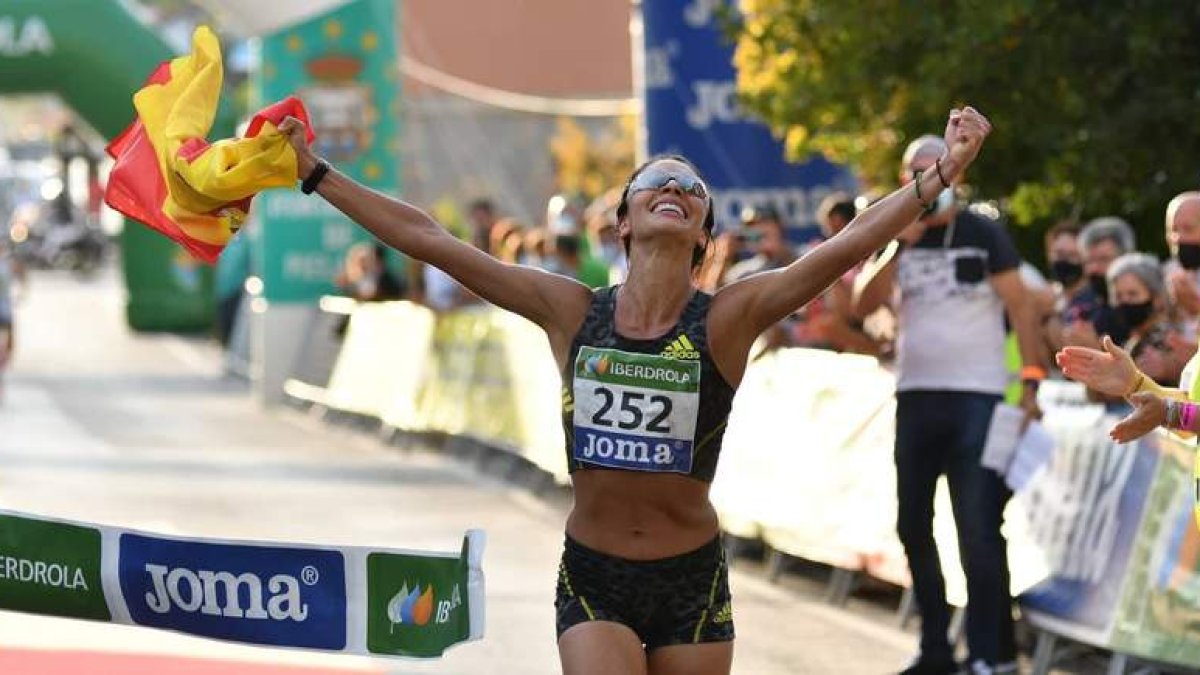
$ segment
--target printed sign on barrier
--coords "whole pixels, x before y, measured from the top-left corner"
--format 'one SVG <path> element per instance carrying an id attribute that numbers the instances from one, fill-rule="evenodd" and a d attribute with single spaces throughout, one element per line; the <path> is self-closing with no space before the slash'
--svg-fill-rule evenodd
<path id="1" fill-rule="evenodd" d="M 377 553 L 367 556 L 368 591 L 367 647 L 373 653 L 421 656 L 440 656 L 445 645 L 468 639 L 470 634 L 470 615 L 469 596 L 463 582 L 466 560 L 459 558 L 439 559 L 398 554 Z"/>
<path id="2" fill-rule="evenodd" d="M 1056 451 L 1045 472 L 1032 482 L 1023 499 L 1030 517 L 1030 535 L 1045 557 L 1053 576 L 1022 595 L 1023 606 L 1071 622 L 1079 630 L 1106 631 L 1117 605 L 1151 485 L 1156 473 L 1160 455 L 1154 438 L 1127 445 L 1114 443 L 1103 431 L 1116 422 L 1116 417 L 1099 418 L 1096 405 L 1079 408 L 1059 407 L 1045 421 L 1056 442 Z"/>
<path id="3" fill-rule="evenodd" d="M 0 514 L 0 609 L 105 621 L 111 618 L 101 582 L 101 535 L 97 529 L 61 523 L 38 521 Z"/>
<path id="4" fill-rule="evenodd" d="M 484 625 L 483 531 L 468 530 L 458 552 L 384 550 L 170 537 L 0 510 L 0 610 L 132 624 L 251 644 L 415 658 L 436 658 L 453 645 L 482 638 Z"/>
<path id="5" fill-rule="evenodd" d="M 267 645 L 329 649 L 343 649 L 346 644 L 346 590 L 344 560 L 340 552 L 326 550 L 188 542 L 124 533 L 120 539 L 120 586 L 131 616 L 138 624 L 208 636 Z"/>

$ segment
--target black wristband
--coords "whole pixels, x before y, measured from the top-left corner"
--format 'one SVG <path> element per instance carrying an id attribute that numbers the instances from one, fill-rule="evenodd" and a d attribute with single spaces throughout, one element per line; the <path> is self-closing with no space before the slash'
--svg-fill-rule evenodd
<path id="1" fill-rule="evenodd" d="M 300 188 L 302 193 L 307 194 L 311 194 L 315 189 L 331 168 L 329 163 L 323 159 L 318 159 L 316 164 L 308 176 L 302 182 Z"/>
<path id="2" fill-rule="evenodd" d="M 951 185 L 944 176 L 941 167 L 941 157 L 938 157 L 935 161 L 935 168 L 937 176 L 943 187 L 944 188 L 950 188 Z"/>

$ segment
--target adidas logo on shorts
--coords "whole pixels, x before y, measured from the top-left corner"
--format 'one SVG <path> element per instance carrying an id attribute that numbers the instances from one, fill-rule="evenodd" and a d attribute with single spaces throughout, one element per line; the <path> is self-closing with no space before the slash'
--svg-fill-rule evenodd
<path id="1" fill-rule="evenodd" d="M 682 334 L 664 348 L 660 355 L 666 357 L 676 359 L 699 359 L 700 355 L 686 334 Z"/>
<path id="2" fill-rule="evenodd" d="M 728 623 L 733 620 L 731 602 L 726 601 L 716 613 L 715 612 L 712 618 L 712 622 L 718 624 Z"/>

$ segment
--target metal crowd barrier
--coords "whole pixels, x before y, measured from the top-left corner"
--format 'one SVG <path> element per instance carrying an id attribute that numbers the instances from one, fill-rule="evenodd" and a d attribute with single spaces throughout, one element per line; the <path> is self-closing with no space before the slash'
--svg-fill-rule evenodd
<path id="1" fill-rule="evenodd" d="M 1005 525 L 1013 587 L 1024 615 L 1041 632 L 1034 672 L 1046 673 L 1064 641 L 1113 651 L 1113 668 L 1123 668 L 1129 660 L 1200 666 L 1200 635 L 1180 607 L 1200 607 L 1200 534 L 1192 520 L 1191 448 L 1162 434 L 1128 446 L 1112 443 L 1106 431 L 1117 418 L 1085 400 L 1078 385 L 1048 382 L 1041 395 L 1045 426 L 1056 442 L 1055 450 L 1010 504 Z M 790 556 L 830 566 L 829 602 L 842 604 L 864 574 L 905 588 L 910 584 L 902 548 L 895 534 L 894 378 L 872 358 L 790 348 L 762 357 L 749 366 L 734 404 L 712 497 L 726 531 L 736 539 L 761 541 L 769 551 L 769 572 L 778 576 Z M 495 308 L 481 307 L 439 315 L 407 302 L 355 307 L 344 342 L 331 366 L 315 364 L 330 345 L 307 344 L 288 393 L 352 414 L 374 417 L 385 427 L 405 433 L 442 435 L 445 450 L 493 459 L 511 456 L 538 468 L 560 485 L 568 483 L 559 414 L 561 387 L 545 336 L 531 323 Z M 943 486 L 936 502 L 935 532 L 951 602 L 961 608 L 967 601 L 949 502 Z M 912 611 L 908 594 L 899 611 L 902 622 Z M 956 636 L 964 616 L 959 612 L 954 623 Z"/>

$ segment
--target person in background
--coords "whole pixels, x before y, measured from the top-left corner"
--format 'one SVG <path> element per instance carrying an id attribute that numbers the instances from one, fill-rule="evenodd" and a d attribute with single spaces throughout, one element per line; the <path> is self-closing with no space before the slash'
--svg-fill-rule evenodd
<path id="1" fill-rule="evenodd" d="M 907 675 L 950 675 L 960 671 L 947 636 L 950 617 L 937 545 L 933 536 L 933 503 L 938 478 L 946 474 L 970 602 L 965 625 L 971 674 L 982 675 L 1016 671 L 1016 649 L 1006 541 L 1001 531 L 1004 510 L 1011 493 L 1001 476 L 980 464 L 994 409 L 1002 399 L 1008 380 L 1005 358 L 1005 314 L 1017 333 L 1023 365 L 1021 404 L 1028 418 L 1037 415 L 1036 388 L 1045 375 L 1045 365 L 1038 360 L 1039 335 L 1019 272 L 1020 259 L 1008 233 L 994 220 L 956 205 L 952 180 L 941 180 L 946 189 L 918 216 L 863 274 L 854 312 L 861 317 L 894 298 L 899 299 L 898 318 L 895 455 L 898 506 L 897 531 L 907 556 L 921 622 L 920 651 L 903 673 Z M 903 156 L 901 178 L 907 185 L 934 175 L 940 179 L 947 145 L 937 136 L 923 136 L 910 143 Z"/>
<path id="2" fill-rule="evenodd" d="M 361 302 L 397 300 L 404 296 L 404 289 L 398 279 L 386 266 L 386 247 L 378 243 L 363 242 L 354 245 L 348 250 L 343 268 L 335 279 L 335 283 L 344 294 Z"/>
<path id="3" fill-rule="evenodd" d="M 1065 345 L 1099 348 L 1101 336 L 1108 335 L 1118 344 L 1123 344 L 1128 337 L 1128 328 L 1109 302 L 1107 271 L 1112 262 L 1120 256 L 1135 250 L 1136 240 L 1131 226 L 1121 218 L 1109 216 L 1092 220 L 1081 231 L 1078 240 L 1083 259 L 1084 271 L 1088 286 L 1070 299 L 1064 314 L 1062 340 Z"/>
<path id="4" fill-rule="evenodd" d="M 245 282 L 251 272 L 251 255 L 249 239 L 249 233 L 244 229 L 229 241 L 217 262 L 215 273 L 215 293 L 217 297 L 216 337 L 223 347 L 228 346 L 235 322 L 243 299 Z"/>
<path id="5" fill-rule="evenodd" d="M 526 227 L 523 223 L 514 218 L 502 218 L 495 223 L 489 235 L 489 249 L 494 257 L 508 263 L 517 263 Z"/>
<path id="6" fill-rule="evenodd" d="M 478 249 L 494 253 L 489 248 L 490 241 L 489 237 L 497 218 L 494 205 L 491 200 L 484 198 L 473 200 L 469 205 L 467 217 L 471 227 L 472 242 Z"/>
<path id="7" fill-rule="evenodd" d="M 1078 240 L 1081 226 L 1073 220 L 1063 220 L 1056 223 L 1048 229 L 1044 239 L 1046 259 L 1049 266 L 1055 302 L 1055 312 L 1048 316 L 1043 326 L 1045 341 L 1052 353 L 1061 349 L 1064 345 L 1063 331 L 1065 327 L 1064 320 L 1067 308 L 1074 298 L 1088 287 L 1084 274 L 1083 259 Z"/>
<path id="8" fill-rule="evenodd" d="M 734 265 L 741 260 L 749 256 L 745 250 L 745 241 L 740 230 L 732 228 L 722 228 L 718 226 L 710 252 L 702 263 L 696 274 L 698 286 L 707 292 L 712 293 L 721 287 L 723 280 Z"/>
<path id="9" fill-rule="evenodd" d="M 820 298 L 809 304 L 810 309 L 818 302 L 822 303 L 821 311 L 813 311 L 812 332 L 815 343 L 823 341 L 833 350 L 878 356 L 882 353 L 882 343 L 866 333 L 863 327 L 864 322 L 853 314 L 853 291 L 855 280 L 864 266 L 861 262 L 830 286 Z M 826 240 L 835 236 L 844 229 L 858 212 L 853 196 L 843 192 L 835 192 L 827 196 L 817 208 L 816 219 Z M 794 343 L 803 345 L 805 341 L 802 335 L 793 334 Z"/>
<path id="10" fill-rule="evenodd" d="M 777 210 L 771 205 L 744 208 L 741 214 L 742 228 L 735 236 L 739 239 L 740 248 L 748 250 L 753 255 L 731 266 L 723 277 L 722 287 L 754 275 L 786 267 L 799 257 L 787 242 L 784 222 Z M 796 324 L 805 321 L 814 303 L 819 303 L 820 299 L 814 299 L 765 331 L 752 354 L 756 357 L 774 349 L 795 345 L 796 334 L 810 346 L 827 347 L 819 336 L 796 329 Z"/>
<path id="11" fill-rule="evenodd" d="M 743 228 L 740 233 L 747 249 L 754 253 L 751 257 L 735 264 L 728 270 L 723 280 L 724 286 L 753 274 L 785 267 L 798 257 L 789 245 L 786 238 L 785 225 L 778 211 L 769 205 L 745 208 L 741 215 Z"/>
<path id="12" fill-rule="evenodd" d="M 1178 319 L 1194 329 L 1200 320 L 1200 190 L 1180 193 L 1170 201 L 1166 210 L 1166 240 L 1172 256 L 1165 267 L 1168 288 Z"/>
<path id="13" fill-rule="evenodd" d="M 594 200 L 585 211 L 584 219 L 588 248 L 588 256 L 604 266 L 608 273 L 607 285 L 617 284 L 623 281 L 628 271 L 628 260 L 624 252 L 617 234 L 616 210 L 620 200 L 619 190 L 614 189 L 606 192 Z"/>
<path id="14" fill-rule="evenodd" d="M 1194 336 L 1170 321 L 1170 306 L 1161 266 L 1154 256 L 1143 253 L 1128 253 L 1113 261 L 1107 273 L 1111 304 L 1129 330 L 1129 337 L 1123 347 L 1130 353 L 1140 370 L 1163 386 L 1172 386 L 1179 381 L 1183 367 L 1195 351 Z"/>
<path id="15" fill-rule="evenodd" d="M 529 228 L 525 233 L 517 263 L 537 268 L 546 269 L 550 257 L 549 252 L 548 231 L 543 227 Z"/>

